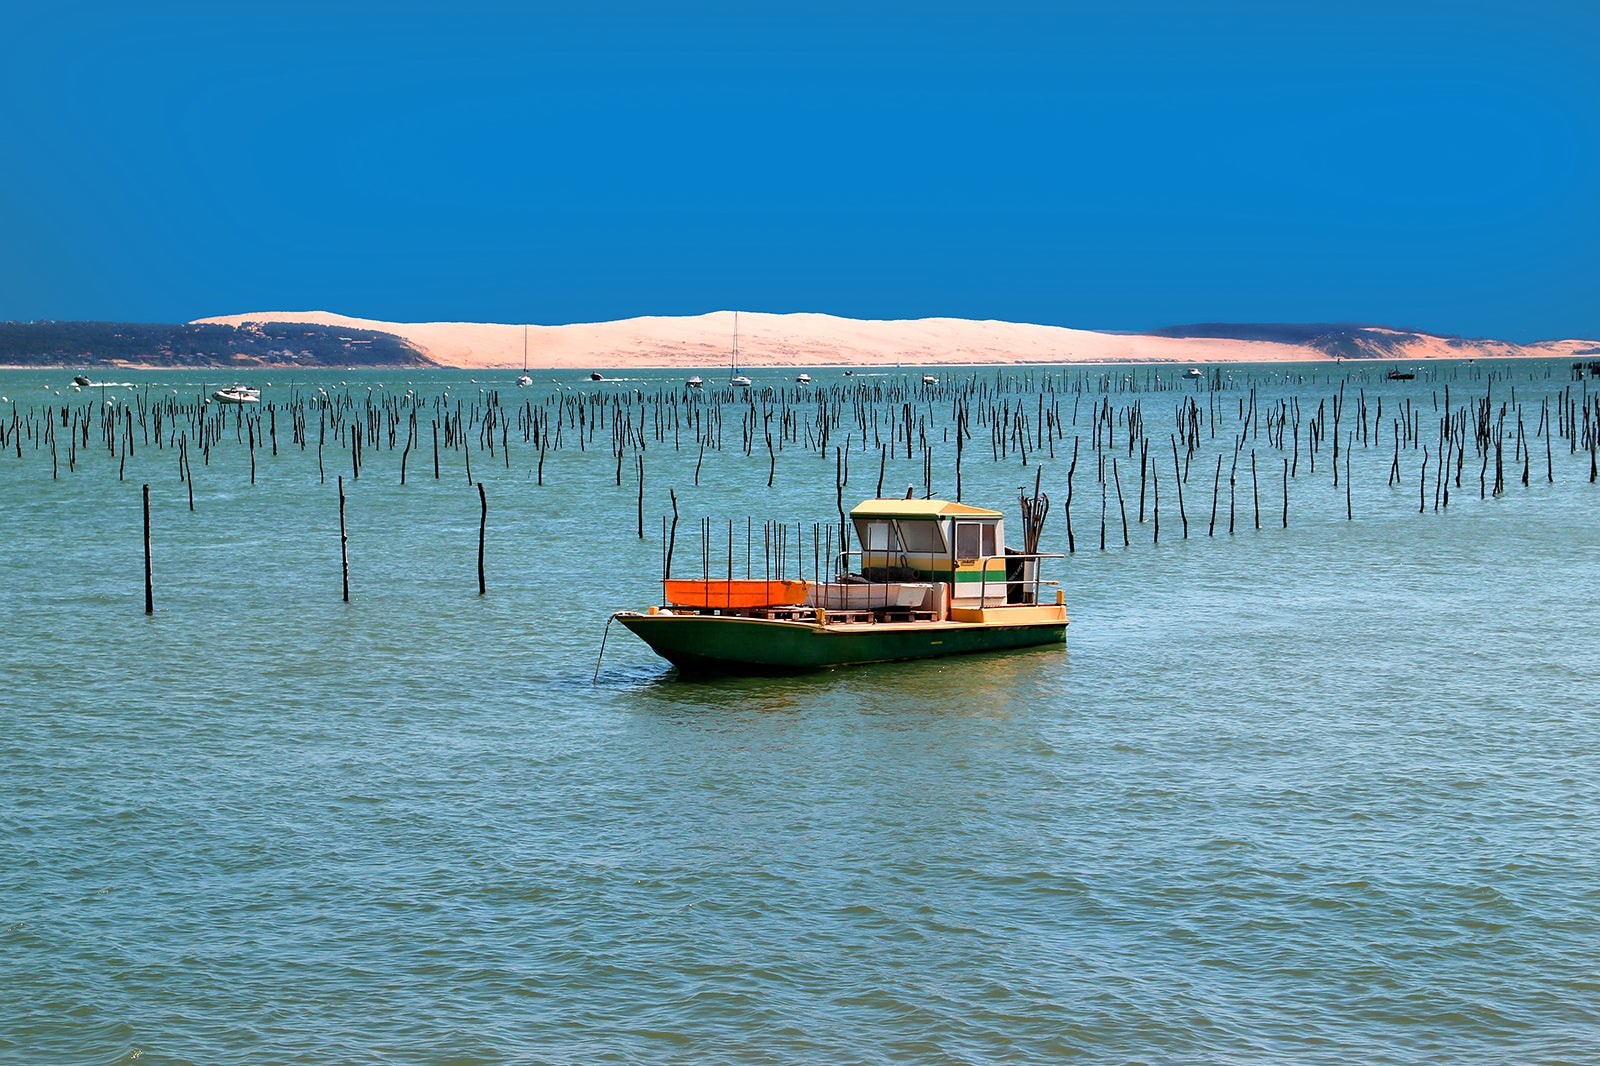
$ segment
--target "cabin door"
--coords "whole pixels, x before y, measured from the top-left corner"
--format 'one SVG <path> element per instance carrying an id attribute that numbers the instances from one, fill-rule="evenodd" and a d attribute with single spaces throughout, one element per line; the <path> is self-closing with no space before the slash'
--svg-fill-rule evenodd
<path id="1" fill-rule="evenodd" d="M 996 605 L 1005 603 L 1005 565 L 1003 557 L 997 557 L 996 525 L 991 522 L 957 520 L 954 524 L 953 580 L 952 597 L 960 606 Z"/>

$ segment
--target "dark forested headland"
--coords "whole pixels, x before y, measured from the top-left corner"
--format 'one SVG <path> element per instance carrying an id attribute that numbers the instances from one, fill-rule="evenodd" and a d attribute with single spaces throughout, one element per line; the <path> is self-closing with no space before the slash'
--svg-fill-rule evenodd
<path id="1" fill-rule="evenodd" d="M 0 365 L 32 367 L 66 366 L 321 367 L 432 366 L 425 354 L 398 336 L 374 331 L 302 323 L 246 322 L 238 326 L 208 323 L 164 324 L 76 321 L 0 322 Z"/>

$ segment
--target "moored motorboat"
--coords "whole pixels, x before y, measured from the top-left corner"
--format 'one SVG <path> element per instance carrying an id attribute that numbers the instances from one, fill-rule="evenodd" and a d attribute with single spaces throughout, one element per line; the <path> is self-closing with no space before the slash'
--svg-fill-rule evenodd
<path id="1" fill-rule="evenodd" d="M 219 403 L 228 404 L 249 404 L 260 403 L 260 394 L 259 390 L 240 385 L 234 385 L 214 391 L 211 395 L 211 399 Z"/>
<path id="2" fill-rule="evenodd" d="M 861 548 L 839 554 L 841 572 L 852 559 L 858 568 L 825 582 L 704 579 L 664 581 L 664 603 L 641 611 L 620 611 L 611 616 L 685 674 L 753 674 L 780 673 L 1064 643 L 1068 621 L 1060 588 L 1039 575 L 1042 560 L 1061 558 L 1060 554 L 1010 551 L 1006 547 L 1001 513 L 943 500 L 875 499 L 862 502 L 849 515 Z"/>
<path id="3" fill-rule="evenodd" d="M 690 377 L 685 383 L 687 387 L 692 388 L 699 389 L 703 387 L 703 379 L 697 375 Z"/>

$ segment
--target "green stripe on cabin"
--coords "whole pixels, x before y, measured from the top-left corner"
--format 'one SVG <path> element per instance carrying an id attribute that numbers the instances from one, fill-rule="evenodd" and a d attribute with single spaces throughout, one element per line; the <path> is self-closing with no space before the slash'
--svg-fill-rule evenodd
<path id="1" fill-rule="evenodd" d="M 989 583 L 993 584 L 997 581 L 1003 582 L 1006 578 L 1006 572 L 1004 566 L 992 567 L 985 571 L 975 570 L 957 571 L 954 576 L 956 584 L 976 584 L 984 581 L 986 576 Z"/>

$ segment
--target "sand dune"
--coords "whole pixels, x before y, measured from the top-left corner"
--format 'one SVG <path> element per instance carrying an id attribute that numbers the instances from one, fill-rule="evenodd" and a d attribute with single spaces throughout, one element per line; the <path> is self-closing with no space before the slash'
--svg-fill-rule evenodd
<path id="1" fill-rule="evenodd" d="M 888 321 L 847 319 L 823 314 L 738 313 L 740 361 L 742 368 L 820 366 L 1108 363 L 1119 362 L 1215 363 L 1219 362 L 1330 361 L 1335 357 L 1309 343 L 1121 334 L 1017 323 L 947 319 Z M 388 332 L 403 337 L 439 365 L 464 368 L 513 368 L 522 366 L 525 330 L 529 367 L 554 369 L 721 368 L 729 365 L 734 339 L 733 311 L 681 317 L 643 317 L 610 322 L 553 326 L 469 323 L 393 323 L 315 312 L 259 312 L 198 320 L 236 325 L 248 321 L 304 322 Z M 1374 329 L 1367 331 L 1386 345 L 1375 357 L 1404 360 L 1520 356 L 1575 357 L 1598 342 L 1571 340 L 1522 345 L 1490 340 L 1465 340 Z"/>

